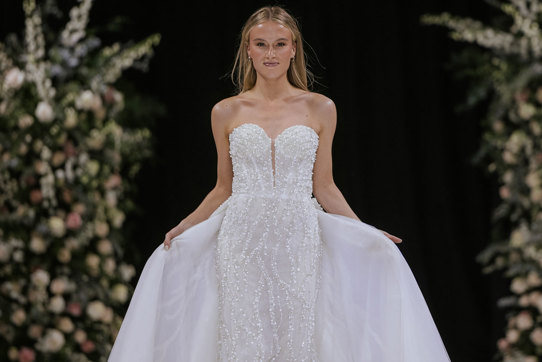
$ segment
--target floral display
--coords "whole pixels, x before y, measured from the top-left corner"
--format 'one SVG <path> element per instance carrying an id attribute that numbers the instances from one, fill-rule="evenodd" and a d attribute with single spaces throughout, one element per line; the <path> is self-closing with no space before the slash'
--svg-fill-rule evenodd
<path id="1" fill-rule="evenodd" d="M 131 189 L 131 181 L 141 167 L 141 161 L 150 156 L 150 131 L 146 128 L 130 126 L 119 121 L 126 106 L 125 96 L 115 85 L 123 71 L 149 59 L 161 36 L 156 34 L 127 47 L 117 43 L 103 47 L 100 39 L 87 30 L 92 0 L 80 0 L 69 12 L 69 19 L 60 32 L 45 27 L 47 16 L 58 10 L 51 0 L 38 5 L 35 0 L 24 0 L 25 25 L 23 41 L 11 34 L 0 46 L 0 360 L 25 361 L 105 361 L 122 321 L 125 305 L 133 292 L 130 282 L 136 274 L 134 266 L 125 262 L 124 235 L 121 231 L 128 212 L 134 208 L 127 196 Z"/>
<path id="2" fill-rule="evenodd" d="M 467 98 L 467 108 L 479 104 L 483 100 L 488 100 L 487 116 L 482 120 L 483 134 L 480 150 L 474 157 L 474 162 L 484 164 L 489 173 L 497 178 L 499 185 L 499 203 L 493 214 L 491 242 L 478 257 L 486 273 L 501 271 L 503 276 L 510 280 L 510 293 L 499 300 L 498 305 L 506 309 L 507 328 L 497 342 L 498 352 L 496 358 L 506 361 L 538 361 L 542 354 L 542 34 L 540 27 L 542 16 L 542 5 L 536 0 L 512 0 L 499 2 L 488 1 L 497 11 L 493 24 L 487 25 L 474 19 L 457 17 L 446 13 L 438 15 L 423 15 L 422 23 L 441 25 L 449 28 L 451 39 L 468 43 L 461 52 L 455 54 L 452 62 L 460 75 L 470 79 L 471 85 Z"/>

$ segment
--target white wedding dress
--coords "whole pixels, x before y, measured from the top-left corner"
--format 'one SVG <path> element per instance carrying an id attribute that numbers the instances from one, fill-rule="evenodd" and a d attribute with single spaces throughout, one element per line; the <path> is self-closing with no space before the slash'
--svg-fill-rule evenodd
<path id="1" fill-rule="evenodd" d="M 289 126 L 273 141 L 258 124 L 244 123 L 233 130 L 229 137 L 234 176 L 231 196 L 206 220 L 190 228 L 172 240 L 171 248 L 166 251 L 161 243 L 148 260 L 142 272 L 109 358 L 109 362 L 238 361 L 273 361 L 438 362 L 450 360 L 423 296 L 409 267 L 397 246 L 375 227 L 351 218 L 325 212 L 312 196 L 312 173 L 319 141 L 317 133 L 306 125 Z"/>

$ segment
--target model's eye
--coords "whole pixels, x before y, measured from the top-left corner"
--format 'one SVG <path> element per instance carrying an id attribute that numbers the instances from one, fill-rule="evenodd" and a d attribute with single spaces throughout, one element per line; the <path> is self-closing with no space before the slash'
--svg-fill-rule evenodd
<path id="1" fill-rule="evenodd" d="M 278 43 L 279 47 L 280 45 L 281 47 L 286 45 L 286 43 L 282 42 Z"/>
<path id="2" fill-rule="evenodd" d="M 261 42 L 259 42 L 255 45 L 258 46 L 262 46 L 265 44 Z"/>

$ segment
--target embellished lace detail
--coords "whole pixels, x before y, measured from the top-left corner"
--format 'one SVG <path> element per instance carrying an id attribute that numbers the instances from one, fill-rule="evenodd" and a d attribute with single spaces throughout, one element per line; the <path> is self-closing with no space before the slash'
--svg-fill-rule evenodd
<path id="1" fill-rule="evenodd" d="M 320 283 L 320 265 L 322 249 L 315 199 L 311 198 L 313 167 L 318 146 L 318 135 L 312 128 L 301 125 L 290 126 L 274 139 L 270 138 L 260 126 L 246 122 L 233 130 L 229 137 L 230 149 L 234 173 L 232 191 L 218 237 L 216 248 L 216 269 L 219 286 L 219 361 L 317 361 L 314 338 L 315 318 L 315 305 Z"/>

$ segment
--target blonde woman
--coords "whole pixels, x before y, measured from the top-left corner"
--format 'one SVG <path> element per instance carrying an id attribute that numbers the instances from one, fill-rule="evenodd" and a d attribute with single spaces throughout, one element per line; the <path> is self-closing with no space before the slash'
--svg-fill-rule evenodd
<path id="1" fill-rule="evenodd" d="M 309 91 L 308 85 L 311 75 L 306 68 L 302 39 L 296 20 L 280 6 L 259 8 L 247 21 L 243 29 L 232 75 L 239 94 L 216 103 L 211 112 L 211 125 L 217 149 L 217 183 L 197 209 L 166 234 L 164 243 L 155 250 L 145 265 L 110 356 L 109 361 L 299 361 L 432 362 L 449 361 L 448 355 L 414 276 L 396 245 L 402 240 L 359 220 L 333 181 L 331 148 L 336 125 L 336 110 L 333 102 L 325 96 Z"/>

